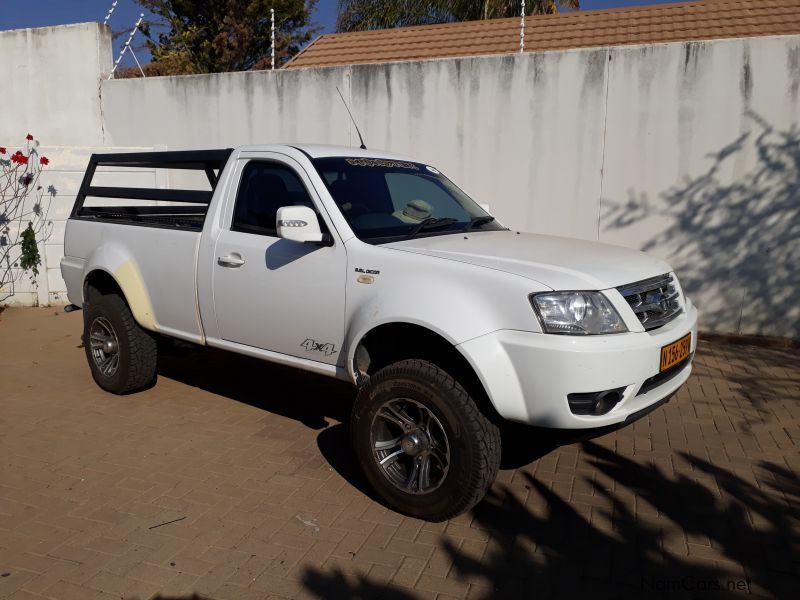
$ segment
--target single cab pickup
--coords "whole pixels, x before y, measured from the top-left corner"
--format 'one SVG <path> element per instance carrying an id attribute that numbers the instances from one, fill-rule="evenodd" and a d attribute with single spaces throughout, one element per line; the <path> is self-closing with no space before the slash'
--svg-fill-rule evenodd
<path id="1" fill-rule="evenodd" d="M 350 423 L 354 453 L 371 485 L 392 509 L 420 518 L 443 521 L 477 504 L 492 483 L 500 463 L 500 426 L 506 421 L 571 430 L 625 425 L 667 399 L 688 379 L 696 344 L 697 313 L 666 262 L 630 249 L 586 241 L 519 232 L 502 225 L 433 166 L 401 156 L 346 147 L 303 145 L 264 145 L 222 150 L 93 155 L 67 226 L 62 271 L 73 308 L 83 308 L 86 356 L 94 379 L 104 390 L 123 395 L 155 384 L 159 337 L 167 337 L 219 348 L 349 381 L 358 389 Z M 177 172 L 170 182 L 202 177 L 205 186 L 142 188 L 94 186 L 92 180 L 128 169 Z"/>

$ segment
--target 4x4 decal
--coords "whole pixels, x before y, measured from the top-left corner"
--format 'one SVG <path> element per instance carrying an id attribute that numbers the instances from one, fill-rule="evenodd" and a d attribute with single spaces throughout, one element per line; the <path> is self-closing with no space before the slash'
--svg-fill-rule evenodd
<path id="1" fill-rule="evenodd" d="M 312 339 L 308 338 L 300 345 L 308 352 L 314 351 L 323 352 L 327 357 L 337 352 L 334 344 L 330 343 L 322 342 L 318 342 Z"/>

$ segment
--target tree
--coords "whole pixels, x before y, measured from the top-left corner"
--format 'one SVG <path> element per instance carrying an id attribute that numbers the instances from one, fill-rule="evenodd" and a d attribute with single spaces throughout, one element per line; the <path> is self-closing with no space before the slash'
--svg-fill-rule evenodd
<path id="1" fill-rule="evenodd" d="M 487 19 L 519 16 L 521 11 L 521 0 L 339 0 L 339 11 L 337 21 L 337 31 L 357 31 L 404 26 Z M 558 12 L 558 5 L 573 9 L 580 9 L 580 0 L 565 0 L 561 2 L 554 0 L 525 0 L 525 15 L 540 14 L 552 14 Z"/>
<path id="2" fill-rule="evenodd" d="M 158 75 L 209 73 L 270 68 L 270 9 L 274 7 L 276 24 L 276 66 L 280 65 L 300 50 L 316 34 L 316 29 L 310 26 L 312 12 L 317 0 L 218 0 L 211 2 L 200 0 L 138 0 L 157 20 L 143 24 L 142 30 L 147 39 L 153 62 L 145 68 L 145 73 Z"/>

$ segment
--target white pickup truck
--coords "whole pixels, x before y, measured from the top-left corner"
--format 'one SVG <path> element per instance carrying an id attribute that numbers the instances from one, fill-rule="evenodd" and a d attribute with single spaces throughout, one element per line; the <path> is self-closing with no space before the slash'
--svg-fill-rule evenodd
<path id="1" fill-rule="evenodd" d="M 551 428 L 580 429 L 625 425 L 665 401 L 689 378 L 696 342 L 697 313 L 668 264 L 633 250 L 593 242 L 523 233 L 504 227 L 434 167 L 409 158 L 353 148 L 306 145 L 268 145 L 224 150 L 93 155 L 67 226 L 62 270 L 73 309 L 83 308 L 86 357 L 97 384 L 118 395 L 153 386 L 157 373 L 157 338 L 163 336 L 227 350 L 349 381 L 359 389 L 350 421 L 354 452 L 368 480 L 390 508 L 420 518 L 443 521 L 477 504 L 494 479 L 500 463 L 500 425 L 505 420 Z M 120 172 L 126 168 L 188 170 L 207 179 L 205 190 L 97 187 L 91 183 L 105 168 Z"/>

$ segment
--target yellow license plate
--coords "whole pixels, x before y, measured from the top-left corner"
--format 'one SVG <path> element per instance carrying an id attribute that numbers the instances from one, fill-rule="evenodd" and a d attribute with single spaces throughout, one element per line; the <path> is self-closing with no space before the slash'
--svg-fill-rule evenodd
<path id="1" fill-rule="evenodd" d="M 691 345 L 691 332 L 678 340 L 665 346 L 661 350 L 660 372 L 662 372 L 679 363 L 689 357 Z"/>

